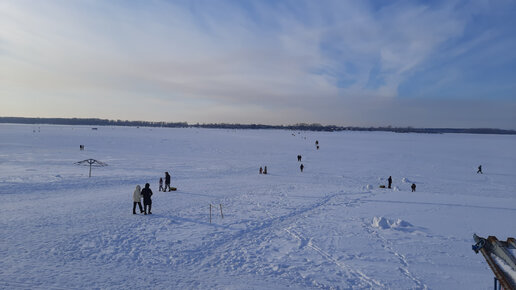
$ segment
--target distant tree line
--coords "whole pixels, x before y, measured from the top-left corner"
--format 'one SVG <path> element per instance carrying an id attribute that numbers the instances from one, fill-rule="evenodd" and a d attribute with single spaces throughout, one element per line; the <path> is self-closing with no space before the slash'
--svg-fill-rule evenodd
<path id="1" fill-rule="evenodd" d="M 488 128 L 467 128 L 463 129 L 451 128 L 427 128 L 395 127 L 390 126 L 382 127 L 348 127 L 332 125 L 322 125 L 318 123 L 306 124 L 308 123 L 300 123 L 292 125 L 274 125 L 252 124 L 230 124 L 226 123 L 190 124 L 186 122 L 163 122 L 141 121 L 114 120 L 91 118 L 36 118 L 14 117 L 0 117 L 0 123 L 35 124 L 75 125 L 102 126 L 122 126 L 145 127 L 189 128 L 187 127 L 198 128 L 235 129 L 276 129 L 300 131 L 324 131 L 328 132 L 341 131 L 378 131 L 402 133 L 427 133 L 431 134 L 454 133 L 485 134 L 503 134 L 516 135 L 516 130 L 508 130 Z"/>
<path id="2" fill-rule="evenodd" d="M 169 127 L 173 128 L 184 127 L 188 127 L 188 124 L 185 122 L 177 122 L 173 123 L 167 122 L 136 121 L 120 120 L 114 120 L 91 118 L 35 118 L 13 117 L 0 117 L 0 123 L 8 123 L 31 124 L 43 124 L 66 125 L 79 125 L 102 126 L 132 126 L 139 127 L 137 126 L 152 127 Z"/>

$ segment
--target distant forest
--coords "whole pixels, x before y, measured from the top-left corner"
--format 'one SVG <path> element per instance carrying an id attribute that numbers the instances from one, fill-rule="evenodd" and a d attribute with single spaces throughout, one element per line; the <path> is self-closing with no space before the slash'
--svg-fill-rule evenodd
<path id="1" fill-rule="evenodd" d="M 433 134 L 448 133 L 492 134 L 505 134 L 516 135 L 516 130 L 507 130 L 488 128 L 470 128 L 466 129 L 448 128 L 423 128 L 401 127 L 394 127 L 390 126 L 384 127 L 359 127 L 328 125 L 322 125 L 317 123 L 307 124 L 303 123 L 292 125 L 274 125 L 252 124 L 229 124 L 225 123 L 195 124 L 189 124 L 186 122 L 157 122 L 141 121 L 113 120 L 93 118 L 36 118 L 14 117 L 0 117 L 0 123 L 31 124 L 77 125 L 96 126 L 122 126 L 145 127 L 187 128 L 206 128 L 229 129 L 277 129 L 303 131 L 324 131 L 328 132 L 341 131 L 378 131 L 402 133 L 429 133 Z"/>

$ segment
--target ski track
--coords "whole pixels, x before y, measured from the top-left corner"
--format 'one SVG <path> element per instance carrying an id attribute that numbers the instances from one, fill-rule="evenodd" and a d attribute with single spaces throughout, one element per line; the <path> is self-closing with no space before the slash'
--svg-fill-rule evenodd
<path id="1" fill-rule="evenodd" d="M 274 217 L 267 210 L 263 210 L 270 218 L 256 225 L 248 224 L 246 228 L 233 235 L 225 233 L 220 237 L 215 240 L 204 243 L 197 248 L 187 249 L 182 253 L 178 253 L 180 257 L 174 257 L 176 265 L 177 264 L 194 268 L 202 268 L 203 265 L 213 265 L 217 263 L 225 263 L 234 269 L 242 271 L 241 267 L 235 267 L 236 264 L 242 267 L 254 267 L 250 265 L 242 257 L 242 253 L 233 250 L 221 250 L 225 248 L 230 249 L 238 248 L 232 245 L 254 244 L 261 244 L 269 242 L 276 236 L 275 232 L 279 230 L 285 231 L 299 240 L 304 241 L 309 240 L 297 232 L 291 229 L 292 225 L 302 216 L 314 211 L 324 206 L 337 197 L 348 195 L 349 193 L 341 192 L 325 196 L 317 202 L 304 206 L 297 210 L 292 211 L 284 215 Z M 369 277 L 362 272 L 340 262 L 329 254 L 316 245 L 312 243 L 308 247 L 317 252 L 323 257 L 354 277 L 352 284 L 353 286 L 362 285 L 368 287 L 381 287 L 385 285 Z M 290 273 L 290 281 L 300 283 L 305 286 L 313 287 L 315 285 L 326 288 L 331 286 L 321 284 L 313 280 L 300 279 L 301 275 L 297 273 L 294 278 Z M 362 198 L 370 197 L 370 195 L 365 195 L 360 198 L 353 198 L 344 204 L 348 206 L 361 202 Z"/>
<path id="2" fill-rule="evenodd" d="M 336 265 L 347 273 L 349 273 L 353 276 L 357 277 L 361 282 L 365 282 L 367 284 L 371 287 L 386 287 L 381 282 L 374 279 L 368 276 L 361 271 L 356 269 L 341 262 L 340 262 L 330 254 L 326 252 L 319 247 L 315 244 L 313 242 L 311 238 L 308 238 L 291 228 L 285 228 L 284 231 L 285 231 L 300 241 L 303 247 L 308 247 L 320 254 L 323 257 Z"/>
<path id="3" fill-rule="evenodd" d="M 395 256 L 399 261 L 401 265 L 398 269 L 399 269 L 401 273 L 415 283 L 415 289 L 428 289 L 428 287 L 425 283 L 409 270 L 409 263 L 405 256 L 399 252 L 395 250 L 392 244 L 380 234 L 377 230 L 371 229 L 370 225 L 364 224 L 364 228 L 367 232 L 378 240 L 381 244 L 382 248 L 386 250 L 389 253 Z"/>
<path id="4" fill-rule="evenodd" d="M 358 282 L 362 282 L 370 287 L 386 287 L 382 283 L 368 276 L 361 271 L 339 261 L 330 254 L 315 244 L 311 238 L 307 237 L 294 229 L 294 223 L 289 221 L 294 219 L 300 215 L 320 208 L 327 204 L 332 200 L 338 197 L 349 195 L 349 193 L 344 193 L 340 192 L 334 194 L 328 195 L 321 201 L 313 204 L 307 207 L 302 211 L 289 217 L 289 219 L 284 222 L 290 222 L 290 225 L 282 229 L 301 242 L 300 248 L 307 247 L 315 251 L 328 261 L 336 265 L 350 276 L 355 277 Z M 361 198 L 355 198 L 342 203 L 346 206 L 354 205 L 360 202 L 362 198 L 367 198 L 372 195 L 368 195 Z M 270 217 L 271 220 L 277 219 L 277 217 L 272 216 L 268 210 L 265 210 L 266 214 Z M 360 284 L 353 283 L 355 286 Z M 275 226 L 282 226 L 278 224 Z"/>

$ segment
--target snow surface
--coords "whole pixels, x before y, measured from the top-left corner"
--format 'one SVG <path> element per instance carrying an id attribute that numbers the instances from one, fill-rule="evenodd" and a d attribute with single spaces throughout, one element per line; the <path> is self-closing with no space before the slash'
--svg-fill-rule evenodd
<path id="1" fill-rule="evenodd" d="M 230 130 L 111 127 L 61 126 L 0 124 L 0 235 L 0 288 L 15 289 L 139 288 L 168 289 L 295 289 L 313 288 L 334 289 L 360 288 L 391 289 L 491 289 L 493 276 L 483 257 L 471 251 L 473 233 L 483 236 L 496 235 L 500 240 L 515 235 L 516 203 L 516 136 L 452 134 L 405 134 L 370 132 L 297 132 L 278 130 Z M 132 194 L 135 186 L 150 182 L 153 192 L 153 215 L 132 215 Z M 158 192 L 158 181 L 166 170 L 171 173 L 176 192 Z M 92 177 L 88 179 L 88 168 L 73 163 L 90 158 L 106 162 L 108 167 L 92 168 Z M 389 175 L 398 191 L 381 188 Z M 258 175 L 259 166 L 268 166 L 269 175 Z M 298 153 L 303 156 L 304 172 L 299 171 Z M 214 204 L 213 221 L 209 222 L 209 204 Z M 417 184 L 417 192 L 410 192 L 411 183 Z M 485 174 L 475 174 L 480 163 Z M 315 149 L 315 140 L 319 140 L 320 150 Z M 78 150 L 80 143 L 85 145 L 85 151 Z"/>

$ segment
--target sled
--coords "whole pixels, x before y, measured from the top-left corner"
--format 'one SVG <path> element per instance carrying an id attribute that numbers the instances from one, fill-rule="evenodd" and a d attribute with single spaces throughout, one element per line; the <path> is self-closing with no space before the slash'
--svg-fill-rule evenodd
<path id="1" fill-rule="evenodd" d="M 175 191 L 178 189 L 175 187 L 170 187 L 168 191 L 170 192 L 171 191 Z"/>
<path id="2" fill-rule="evenodd" d="M 386 188 L 386 186 L 384 185 L 380 185 L 379 188 Z"/>

